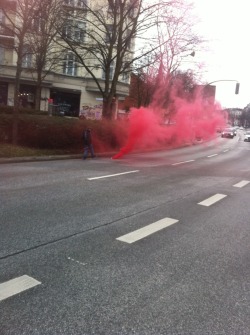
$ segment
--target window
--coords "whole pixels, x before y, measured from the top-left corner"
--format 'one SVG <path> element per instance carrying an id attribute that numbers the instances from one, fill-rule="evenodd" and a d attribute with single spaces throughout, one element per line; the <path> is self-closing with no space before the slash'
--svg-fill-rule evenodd
<path id="1" fill-rule="evenodd" d="M 87 0 L 64 0 L 64 5 L 70 6 L 74 6 L 82 8 L 85 8 L 87 5 Z"/>
<path id="2" fill-rule="evenodd" d="M 72 20 L 68 20 L 64 26 L 63 25 L 62 34 L 64 38 L 66 38 L 71 39 L 72 33 L 72 26 L 73 22 Z"/>
<path id="3" fill-rule="evenodd" d="M 81 21 L 77 22 L 76 22 L 74 27 L 73 38 L 76 41 L 81 42 L 85 42 L 86 28 L 86 23 L 84 22 L 79 22 Z"/>
<path id="4" fill-rule="evenodd" d="M 106 30 L 107 30 L 105 40 L 106 43 L 110 43 L 111 39 L 112 39 L 113 31 L 113 25 L 107 25 Z"/>
<path id="5" fill-rule="evenodd" d="M 113 61 L 110 65 L 109 78 L 111 80 L 113 79 L 114 71 L 114 63 Z M 106 77 L 106 72 L 103 68 L 102 79 L 105 79 Z"/>
<path id="6" fill-rule="evenodd" d="M 129 73 L 127 72 L 123 73 L 122 74 L 122 79 L 121 77 L 122 82 L 127 83 L 129 82 Z"/>
<path id="7" fill-rule="evenodd" d="M 76 0 L 76 6 L 82 8 L 86 8 L 87 4 L 87 0 Z"/>
<path id="8" fill-rule="evenodd" d="M 22 67 L 26 68 L 30 68 L 32 64 L 32 56 L 31 49 L 29 45 L 24 45 L 22 61 Z"/>
<path id="9" fill-rule="evenodd" d="M 3 64 L 4 62 L 4 48 L 0 46 L 0 64 Z"/>
<path id="10" fill-rule="evenodd" d="M 65 56 L 63 64 L 63 73 L 67 75 L 74 76 L 78 75 L 77 74 L 77 64 L 75 55 L 74 55 L 71 53 L 70 53 Z"/>
<path id="11" fill-rule="evenodd" d="M 31 30 L 37 32 L 37 33 L 41 33 L 45 30 L 46 20 L 41 17 L 41 13 L 40 13 L 36 11 L 34 13 L 34 17 L 31 22 Z"/>
<path id="12" fill-rule="evenodd" d="M 64 38 L 79 42 L 85 42 L 86 30 L 86 23 L 84 22 L 79 21 L 73 22 L 72 20 L 68 20 L 68 21 L 64 27 L 63 26 L 63 31 L 62 33 Z"/>
<path id="13" fill-rule="evenodd" d="M 0 8 L 0 34 L 4 34 L 5 28 L 4 26 L 5 22 L 5 17 L 2 10 Z"/>
<path id="14" fill-rule="evenodd" d="M 113 12 L 114 4 L 113 4 L 109 2 L 108 7 L 108 13 L 112 14 L 111 13 Z"/>
<path id="15" fill-rule="evenodd" d="M 0 8 L 0 24 L 3 23 L 4 23 L 4 15 L 2 10 Z"/>
<path id="16" fill-rule="evenodd" d="M 66 5 L 73 6 L 74 4 L 74 0 L 64 0 L 64 4 Z"/>
<path id="17" fill-rule="evenodd" d="M 126 38 L 125 43 L 126 41 L 127 49 L 129 50 L 131 49 L 132 35 L 132 31 L 129 29 L 127 29 L 126 34 Z"/>

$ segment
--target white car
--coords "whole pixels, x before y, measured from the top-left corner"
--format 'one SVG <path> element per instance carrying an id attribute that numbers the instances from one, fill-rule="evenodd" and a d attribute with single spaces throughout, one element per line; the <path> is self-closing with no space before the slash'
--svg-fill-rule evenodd
<path id="1" fill-rule="evenodd" d="M 246 142 L 250 142 L 250 131 L 246 131 L 244 138 L 245 143 Z"/>

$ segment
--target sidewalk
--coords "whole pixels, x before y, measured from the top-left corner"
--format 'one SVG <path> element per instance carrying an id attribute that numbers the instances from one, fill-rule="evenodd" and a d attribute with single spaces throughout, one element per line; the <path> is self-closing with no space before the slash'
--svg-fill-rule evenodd
<path id="1" fill-rule="evenodd" d="M 61 155 L 41 156 L 35 156 L 21 157 L 1 158 L 0 159 L 0 164 L 18 163 L 29 162 L 43 161 L 58 160 L 77 159 L 82 159 L 83 155 L 83 154 L 71 154 L 67 155 Z M 117 152 L 107 152 L 105 153 L 97 153 L 96 155 L 97 159 L 99 157 L 111 157 Z"/>
<path id="2" fill-rule="evenodd" d="M 22 157 L 0 158 L 0 164 L 17 163 L 28 162 L 45 161 L 56 160 L 77 159 L 82 159 L 83 155 L 82 153 L 80 154 L 56 155 L 44 156 L 36 156 Z M 143 149 L 145 150 L 136 150 L 131 153 L 145 152 L 152 151 L 169 150 L 177 148 L 174 146 L 168 146 L 170 147 Z M 96 153 L 96 157 L 111 157 L 118 153 L 118 151 L 113 152 Z M 187 143 L 183 143 L 182 146 L 183 147 L 198 144 L 202 144 L 203 140 L 199 141 L 191 142 Z"/>

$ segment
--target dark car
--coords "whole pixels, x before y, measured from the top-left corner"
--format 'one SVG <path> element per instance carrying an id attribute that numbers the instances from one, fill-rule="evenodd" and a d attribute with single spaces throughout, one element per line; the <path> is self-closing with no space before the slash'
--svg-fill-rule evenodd
<path id="1" fill-rule="evenodd" d="M 233 127 L 232 130 L 233 128 L 234 136 L 238 135 L 237 134 L 238 127 Z"/>
<path id="2" fill-rule="evenodd" d="M 234 129 L 232 128 L 227 128 L 223 130 L 221 134 L 221 137 L 226 138 L 234 138 L 235 134 L 234 133 Z"/>

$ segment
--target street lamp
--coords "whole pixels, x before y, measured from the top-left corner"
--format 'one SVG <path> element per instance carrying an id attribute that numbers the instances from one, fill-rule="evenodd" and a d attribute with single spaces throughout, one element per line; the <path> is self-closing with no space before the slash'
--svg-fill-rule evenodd
<path id="1" fill-rule="evenodd" d="M 237 82 L 236 85 L 235 90 L 235 94 L 239 94 L 239 91 L 240 83 Z"/>
<path id="2" fill-rule="evenodd" d="M 209 86 L 214 83 L 218 82 L 227 81 L 232 81 L 236 82 L 235 90 L 235 94 L 239 94 L 239 90 L 240 84 L 238 81 L 239 80 L 225 79 L 223 80 L 219 80 L 213 81 L 205 85 L 206 86 L 204 87 Z"/>

